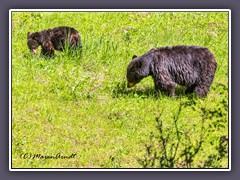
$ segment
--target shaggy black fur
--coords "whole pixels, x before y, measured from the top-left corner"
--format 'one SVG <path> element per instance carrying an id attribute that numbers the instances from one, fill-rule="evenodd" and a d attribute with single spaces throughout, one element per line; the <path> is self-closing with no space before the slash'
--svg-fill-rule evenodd
<path id="1" fill-rule="evenodd" d="M 81 38 L 77 30 L 71 27 L 64 26 L 62 27 L 58 27 L 51 29 L 44 30 L 39 32 L 35 32 L 31 34 L 30 32 L 27 33 L 28 47 L 33 54 L 37 53 L 38 46 L 40 46 L 41 44 L 42 49 L 41 54 L 45 55 L 50 56 L 54 55 L 54 50 L 63 51 L 63 50 L 66 46 L 67 43 L 69 47 L 77 47 L 82 48 L 81 39 Z"/>
<path id="2" fill-rule="evenodd" d="M 150 75 L 153 77 L 155 85 L 156 90 L 167 92 L 171 96 L 175 96 L 175 89 L 177 86 L 177 84 L 187 86 L 186 93 L 191 93 L 195 91 L 199 97 L 204 98 L 208 93 L 213 80 L 214 76 L 217 66 L 214 56 L 207 48 L 196 46 L 175 46 L 171 47 L 156 48 L 152 49 L 144 55 L 138 57 L 134 55 L 132 60 L 129 65 L 127 69 L 127 73 L 128 87 L 132 87 L 142 79 Z"/>

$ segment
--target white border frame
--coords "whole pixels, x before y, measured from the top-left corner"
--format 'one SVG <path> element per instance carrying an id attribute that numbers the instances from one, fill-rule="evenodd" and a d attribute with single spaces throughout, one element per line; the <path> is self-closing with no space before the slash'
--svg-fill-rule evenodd
<path id="1" fill-rule="evenodd" d="M 231 10 L 229 9 L 10 9 L 9 12 L 9 171 L 231 171 Z M 228 92 L 228 101 L 229 109 L 228 113 L 229 137 L 229 157 L 228 155 L 229 168 L 227 169 L 198 169 L 195 168 L 191 169 L 160 169 L 152 168 L 154 169 L 134 168 L 125 169 L 115 168 L 97 168 L 93 169 L 87 168 L 86 169 L 82 168 L 72 168 L 74 169 L 68 168 L 35 168 L 37 169 L 31 168 L 24 168 L 20 169 L 11 167 L 12 163 L 12 128 L 11 130 L 12 124 L 12 75 L 11 71 L 12 65 L 12 59 L 11 55 L 12 49 L 12 12 L 228 12 L 229 17 L 228 32 L 229 33 L 228 40 L 229 45 L 228 54 L 229 69 L 228 80 L 229 89 Z"/>

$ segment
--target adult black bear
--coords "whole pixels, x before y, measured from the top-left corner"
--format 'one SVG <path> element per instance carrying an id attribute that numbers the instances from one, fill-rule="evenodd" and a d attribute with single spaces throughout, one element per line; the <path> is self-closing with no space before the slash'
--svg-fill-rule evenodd
<path id="1" fill-rule="evenodd" d="M 144 78 L 148 76 L 152 76 L 154 80 L 156 90 L 167 92 L 171 96 L 175 96 L 175 89 L 177 86 L 177 84 L 187 86 L 186 93 L 192 93 L 194 90 L 199 97 L 204 98 L 208 93 L 213 80 L 214 76 L 217 66 L 214 55 L 205 47 L 193 46 L 175 46 L 171 47 L 156 48 L 152 49 L 144 55 L 138 57 L 134 55 L 132 60 L 127 68 L 127 72 L 128 88 L 133 86 Z"/>
<path id="2" fill-rule="evenodd" d="M 77 30 L 71 27 L 63 26 L 62 27 L 58 27 L 51 29 L 43 30 L 39 32 L 35 32 L 31 34 L 29 31 L 27 34 L 27 40 L 28 47 L 33 54 L 36 54 L 38 47 L 41 46 L 42 48 L 41 54 L 45 55 L 50 56 L 54 55 L 54 50 L 63 51 L 64 47 L 65 49 L 67 44 L 69 48 L 75 47 L 74 48 L 80 47 L 78 48 L 82 49 L 81 38 Z"/>

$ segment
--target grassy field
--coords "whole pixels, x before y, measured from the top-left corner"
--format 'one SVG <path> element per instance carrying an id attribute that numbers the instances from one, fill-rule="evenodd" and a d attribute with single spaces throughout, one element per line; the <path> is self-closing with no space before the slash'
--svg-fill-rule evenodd
<path id="1" fill-rule="evenodd" d="M 228 168 L 228 12 L 222 12 L 62 12 L 12 12 L 12 168 L 19 168 L 170 168 Z M 126 89 L 126 69 L 133 55 L 141 55 L 154 47 L 180 45 L 198 45 L 208 47 L 215 56 L 218 64 L 218 68 L 210 91 L 206 99 L 199 99 L 195 94 L 185 95 L 183 86 L 177 89 L 177 97 L 173 98 L 154 91 L 153 80 L 149 77 L 143 80 L 132 89 Z M 79 53 L 57 52 L 55 57 L 48 59 L 40 56 L 40 47 L 37 55 L 31 55 L 27 47 L 27 31 L 33 32 L 59 26 L 71 26 L 77 29 L 82 37 L 83 49 L 81 57 Z M 62 157 L 76 154 L 73 158 L 49 158 L 60 153 Z M 47 157 L 40 157 L 35 154 L 40 154 Z"/>

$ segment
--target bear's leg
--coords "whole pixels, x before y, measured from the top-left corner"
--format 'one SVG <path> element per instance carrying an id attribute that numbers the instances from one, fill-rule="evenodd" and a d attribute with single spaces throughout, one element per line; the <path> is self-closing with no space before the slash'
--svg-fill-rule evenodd
<path id="1" fill-rule="evenodd" d="M 72 47 L 77 48 L 78 46 L 79 44 L 80 46 L 80 37 L 78 33 L 75 33 L 71 34 L 69 41 L 70 39 L 70 47 Z"/>
<path id="2" fill-rule="evenodd" d="M 155 89 L 158 90 L 165 92 L 170 96 L 175 96 L 175 90 L 177 86 L 177 84 L 172 81 L 172 80 L 164 78 L 159 78 L 161 79 L 155 79 Z"/>
<path id="3" fill-rule="evenodd" d="M 208 92 L 210 87 L 203 85 L 198 85 L 200 86 L 196 86 L 195 91 L 198 96 L 202 98 L 205 98 Z"/>
<path id="4" fill-rule="evenodd" d="M 170 83 L 167 87 L 168 95 L 174 97 L 175 95 L 175 90 L 177 86 L 177 84 L 172 82 L 173 83 Z"/>
<path id="5" fill-rule="evenodd" d="M 43 42 L 42 47 L 42 49 L 41 54 L 46 56 L 50 56 L 50 57 L 54 55 L 54 49 L 53 45 L 51 41 L 45 41 L 47 42 Z"/>
<path id="6" fill-rule="evenodd" d="M 194 85 L 188 86 L 185 92 L 185 94 L 193 93 L 194 90 L 196 86 L 194 83 Z"/>
<path id="7" fill-rule="evenodd" d="M 52 57 L 54 54 L 54 50 L 50 49 L 46 49 L 42 48 L 41 54 L 45 56 L 47 56 Z"/>

